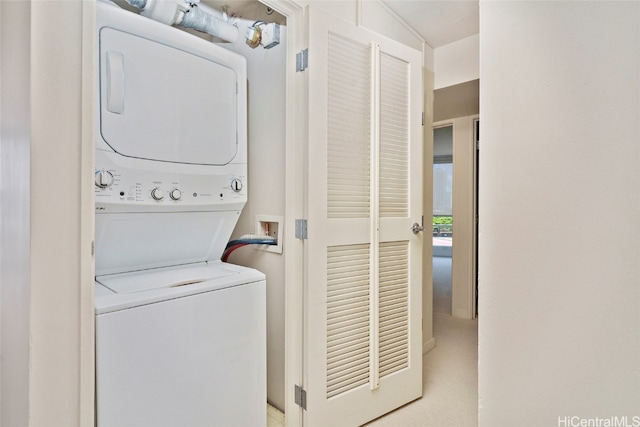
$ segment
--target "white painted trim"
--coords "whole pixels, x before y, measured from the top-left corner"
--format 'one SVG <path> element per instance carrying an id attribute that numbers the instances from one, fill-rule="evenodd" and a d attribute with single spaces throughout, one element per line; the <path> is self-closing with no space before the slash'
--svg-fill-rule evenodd
<path id="1" fill-rule="evenodd" d="M 80 352 L 79 356 L 80 382 L 80 403 L 79 425 L 93 425 L 95 418 L 95 331 L 94 288 L 91 284 L 95 275 L 95 259 L 91 249 L 95 239 L 95 195 L 93 181 L 85 178 L 80 184 L 81 188 L 80 245 L 83 250 L 80 251 L 80 275 L 85 286 L 80 286 L 80 327 Z M 94 146 L 95 124 L 94 115 L 97 102 L 97 93 L 94 77 L 97 73 L 96 30 L 96 2 L 82 2 L 82 105 L 81 130 L 82 134 L 80 168 L 82 177 L 91 177 L 95 169 L 95 151 Z"/>
<path id="2" fill-rule="evenodd" d="M 453 126 L 454 124 L 454 119 L 446 119 L 448 120 L 436 121 L 438 122 L 433 122 L 432 127 L 434 129 L 449 126 Z"/>
<path id="3" fill-rule="evenodd" d="M 469 144 L 468 148 L 471 152 L 470 160 L 471 164 L 471 176 L 468 182 L 471 187 L 466 201 L 471 223 L 469 228 L 471 232 L 470 240 L 470 244 L 465 247 L 468 261 L 465 267 L 468 277 L 468 287 L 467 292 L 468 298 L 466 299 L 467 307 L 467 311 L 466 316 L 455 316 L 470 319 L 475 319 L 476 315 L 475 305 L 476 283 L 476 256 L 475 252 L 476 248 L 476 226 L 475 222 L 476 210 L 476 188 L 475 184 L 476 180 L 476 153 L 474 137 L 475 133 L 474 126 L 475 120 L 479 119 L 479 115 L 473 115 L 463 118 L 468 126 L 468 133 L 464 136 L 469 139 Z"/>
<path id="4" fill-rule="evenodd" d="M 478 168 L 478 161 L 479 149 L 476 145 L 476 128 L 475 123 L 480 120 L 479 115 L 471 116 L 473 147 L 473 168 L 472 207 L 473 218 L 472 237 L 472 274 L 471 305 L 472 314 L 471 318 L 474 319 L 477 317 L 477 302 L 478 260 L 478 228 L 479 222 L 478 201 L 478 171 L 475 169 Z"/>
<path id="5" fill-rule="evenodd" d="M 431 339 L 424 343 L 423 342 L 423 347 L 422 354 L 425 355 L 435 348 L 436 346 L 436 344 L 435 337 L 432 337 Z"/>
<path id="6" fill-rule="evenodd" d="M 304 15 L 302 7 L 291 0 L 261 0 L 261 2 L 277 11 L 287 18 L 286 101 L 286 119 L 285 178 L 286 185 L 285 192 L 284 246 L 288 249 L 284 250 L 285 262 L 285 426 L 290 427 L 298 427 L 303 425 L 303 410 L 294 403 L 294 385 L 303 385 L 303 357 L 304 298 L 303 287 L 305 278 L 304 259 L 304 241 L 295 238 L 295 218 L 306 218 L 305 207 L 306 144 L 307 134 L 307 96 L 305 90 L 308 72 L 295 72 L 296 53 L 308 45 L 306 36 Z"/>
<path id="7" fill-rule="evenodd" d="M 423 101 L 424 123 L 422 131 L 423 137 L 423 215 L 427 220 L 432 216 L 433 208 L 433 131 L 432 127 L 433 117 L 433 71 L 423 67 Z M 423 352 L 428 349 L 433 338 L 433 267 L 432 263 L 433 253 L 433 242 L 432 238 L 423 237 L 423 247 L 422 278 L 423 284 L 422 307 L 422 320 Z"/>

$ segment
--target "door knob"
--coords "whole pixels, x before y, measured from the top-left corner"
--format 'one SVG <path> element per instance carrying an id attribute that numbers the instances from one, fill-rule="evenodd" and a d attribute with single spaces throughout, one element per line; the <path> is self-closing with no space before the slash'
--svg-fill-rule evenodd
<path id="1" fill-rule="evenodd" d="M 414 234 L 418 234 L 420 232 L 424 231 L 424 227 L 418 224 L 419 223 L 414 223 L 411 228 L 411 230 Z"/>

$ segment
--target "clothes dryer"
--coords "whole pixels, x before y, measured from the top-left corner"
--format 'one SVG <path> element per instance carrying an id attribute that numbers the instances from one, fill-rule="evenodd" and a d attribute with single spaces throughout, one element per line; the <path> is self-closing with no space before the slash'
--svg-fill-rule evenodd
<path id="1" fill-rule="evenodd" d="M 246 114 L 246 66 L 244 58 L 195 36 L 118 7 L 113 2 L 97 2 L 98 76 L 95 87 L 99 95 L 95 126 L 96 164 L 95 178 L 96 214 L 95 246 L 96 266 L 96 415 L 97 427 L 256 426 L 266 425 L 266 338 L 265 275 L 255 270 L 223 263 L 219 260 L 247 199 Z"/>

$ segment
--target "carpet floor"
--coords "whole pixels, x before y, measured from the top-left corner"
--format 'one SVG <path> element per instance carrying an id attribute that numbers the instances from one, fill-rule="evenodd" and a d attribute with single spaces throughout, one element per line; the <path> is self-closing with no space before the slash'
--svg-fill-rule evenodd
<path id="1" fill-rule="evenodd" d="M 467 320 L 451 317 L 451 258 L 433 257 L 434 282 L 433 293 L 434 306 L 433 315 L 436 347 L 423 357 L 423 394 L 421 398 L 367 424 L 372 427 L 475 427 L 478 423 L 477 363 L 478 359 L 477 349 L 478 345 L 477 320 Z"/>

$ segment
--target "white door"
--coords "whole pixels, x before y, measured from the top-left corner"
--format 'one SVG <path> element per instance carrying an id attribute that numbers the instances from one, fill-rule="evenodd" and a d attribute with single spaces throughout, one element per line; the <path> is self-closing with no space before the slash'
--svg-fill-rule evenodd
<path id="1" fill-rule="evenodd" d="M 411 228 L 414 223 L 422 224 L 422 100 L 421 53 L 398 43 L 312 8 L 309 13 L 309 128 L 308 171 L 308 238 L 306 245 L 307 282 L 304 327 L 304 385 L 306 396 L 305 426 L 357 426 L 422 396 L 421 320 L 422 233 L 413 234 Z"/>
<path id="2" fill-rule="evenodd" d="M 237 155 L 239 130 L 244 124 L 241 97 L 245 94 L 240 84 L 244 82 L 245 60 L 218 46 L 208 44 L 206 49 L 188 49 L 186 42 L 173 40 L 173 27 L 160 26 L 164 31 L 154 34 L 159 40 L 152 40 L 124 30 L 105 27 L 100 30 L 100 110 L 99 135 L 113 150 L 125 156 L 170 162 L 215 165 L 226 165 Z M 133 27 L 138 21 L 134 20 L 126 25 Z"/>

